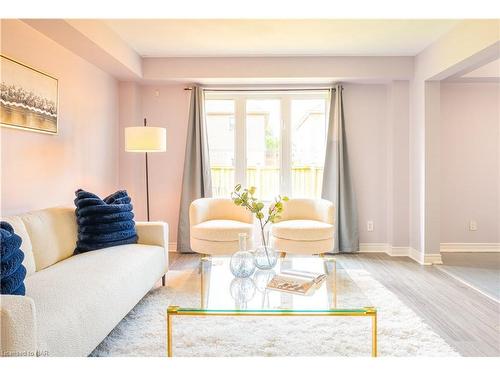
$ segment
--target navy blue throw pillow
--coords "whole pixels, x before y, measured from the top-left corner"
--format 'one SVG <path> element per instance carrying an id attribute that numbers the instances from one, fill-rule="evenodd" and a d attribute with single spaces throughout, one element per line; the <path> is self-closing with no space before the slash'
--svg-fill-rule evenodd
<path id="1" fill-rule="evenodd" d="M 22 241 L 21 237 L 14 233 L 12 226 L 8 223 L 3 221 L 0 224 L 0 242 L 1 246 L 0 257 L 0 290 L 1 294 L 21 295 L 25 295 L 25 289 L 24 280 L 26 276 L 26 269 L 22 264 L 24 258 L 24 254 L 20 247 Z"/>
<path id="2" fill-rule="evenodd" d="M 76 213 L 78 228 L 78 238 L 75 251 L 75 254 L 83 253 L 89 251 L 120 245 L 137 243 L 138 238 L 135 227 L 133 208 L 130 198 L 125 190 L 118 191 L 110 195 L 103 199 L 92 193 L 80 189 L 75 192 L 76 197 L 74 201 L 76 208 Z"/>

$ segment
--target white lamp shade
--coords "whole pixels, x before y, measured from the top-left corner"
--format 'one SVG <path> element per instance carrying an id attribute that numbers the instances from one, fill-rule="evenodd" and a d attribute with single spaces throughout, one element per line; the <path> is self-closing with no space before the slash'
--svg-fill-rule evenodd
<path id="1" fill-rule="evenodd" d="M 166 152 L 166 128 L 158 127 L 140 126 L 142 127 L 129 127 L 125 128 L 125 150 L 128 152 Z"/>

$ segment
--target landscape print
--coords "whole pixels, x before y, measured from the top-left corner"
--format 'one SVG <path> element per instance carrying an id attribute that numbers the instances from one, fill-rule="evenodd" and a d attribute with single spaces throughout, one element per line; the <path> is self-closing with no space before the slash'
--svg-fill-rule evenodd
<path id="1" fill-rule="evenodd" d="M 58 83 L 57 79 L 11 59 L 0 55 L 1 88 L 0 93 L 0 122 L 3 126 L 49 133 L 56 134 L 58 129 Z"/>

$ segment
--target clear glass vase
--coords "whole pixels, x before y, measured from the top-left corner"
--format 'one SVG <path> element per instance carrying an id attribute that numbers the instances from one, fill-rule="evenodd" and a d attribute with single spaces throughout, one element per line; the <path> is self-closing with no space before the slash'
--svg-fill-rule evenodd
<path id="1" fill-rule="evenodd" d="M 256 290 L 254 282 L 251 278 L 234 278 L 230 285 L 230 293 L 235 303 L 235 307 L 238 309 L 246 309 L 248 305 L 248 302 L 254 298 Z"/>
<path id="2" fill-rule="evenodd" d="M 252 278 L 254 282 L 256 289 L 260 292 L 265 294 L 267 286 L 272 279 L 276 274 L 275 270 L 269 269 L 271 270 L 267 270 L 257 269 Z"/>
<path id="3" fill-rule="evenodd" d="M 254 252 L 254 262 L 256 267 L 262 270 L 268 270 L 273 268 L 277 263 L 278 258 L 279 254 L 270 244 L 269 239 L 269 231 L 263 231 L 261 232 L 262 244 L 258 246 Z"/>
<path id="4" fill-rule="evenodd" d="M 246 250 L 247 235 L 243 233 L 239 233 L 239 250 L 232 255 L 230 261 L 230 269 L 233 275 L 237 278 L 246 278 L 252 275 L 255 269 L 256 265 L 254 260 L 254 256 L 251 252 Z"/>

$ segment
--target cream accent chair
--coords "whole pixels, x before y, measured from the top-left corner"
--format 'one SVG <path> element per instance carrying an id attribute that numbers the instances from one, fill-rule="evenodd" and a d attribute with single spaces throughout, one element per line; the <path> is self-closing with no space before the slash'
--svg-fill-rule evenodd
<path id="1" fill-rule="evenodd" d="M 231 199 L 221 198 L 202 198 L 196 200 L 191 203 L 189 212 L 190 222 L 190 245 L 192 250 L 197 253 L 214 255 L 231 254 L 238 250 L 238 238 L 239 233 L 246 233 L 248 236 L 247 248 L 251 248 L 253 235 L 253 217 L 251 213 L 244 208 L 235 205 Z"/>
<path id="2" fill-rule="evenodd" d="M 25 280 L 26 295 L 0 295 L 0 325 L 1 331 L 0 356 L 87 356 L 168 271 L 168 225 L 162 222 L 135 222 L 139 243 L 100 249 L 73 256 L 77 238 L 77 225 L 74 207 L 55 207 L 4 218 L 22 239 L 21 248 L 26 256 L 23 263 L 27 270 L 27 276 Z"/>
<path id="3" fill-rule="evenodd" d="M 273 246 L 281 252 L 299 254 L 320 254 L 332 251 L 334 246 L 334 206 L 332 202 L 322 199 L 291 199 L 284 203 L 284 208 L 280 219 L 272 225 L 270 239 Z"/>

